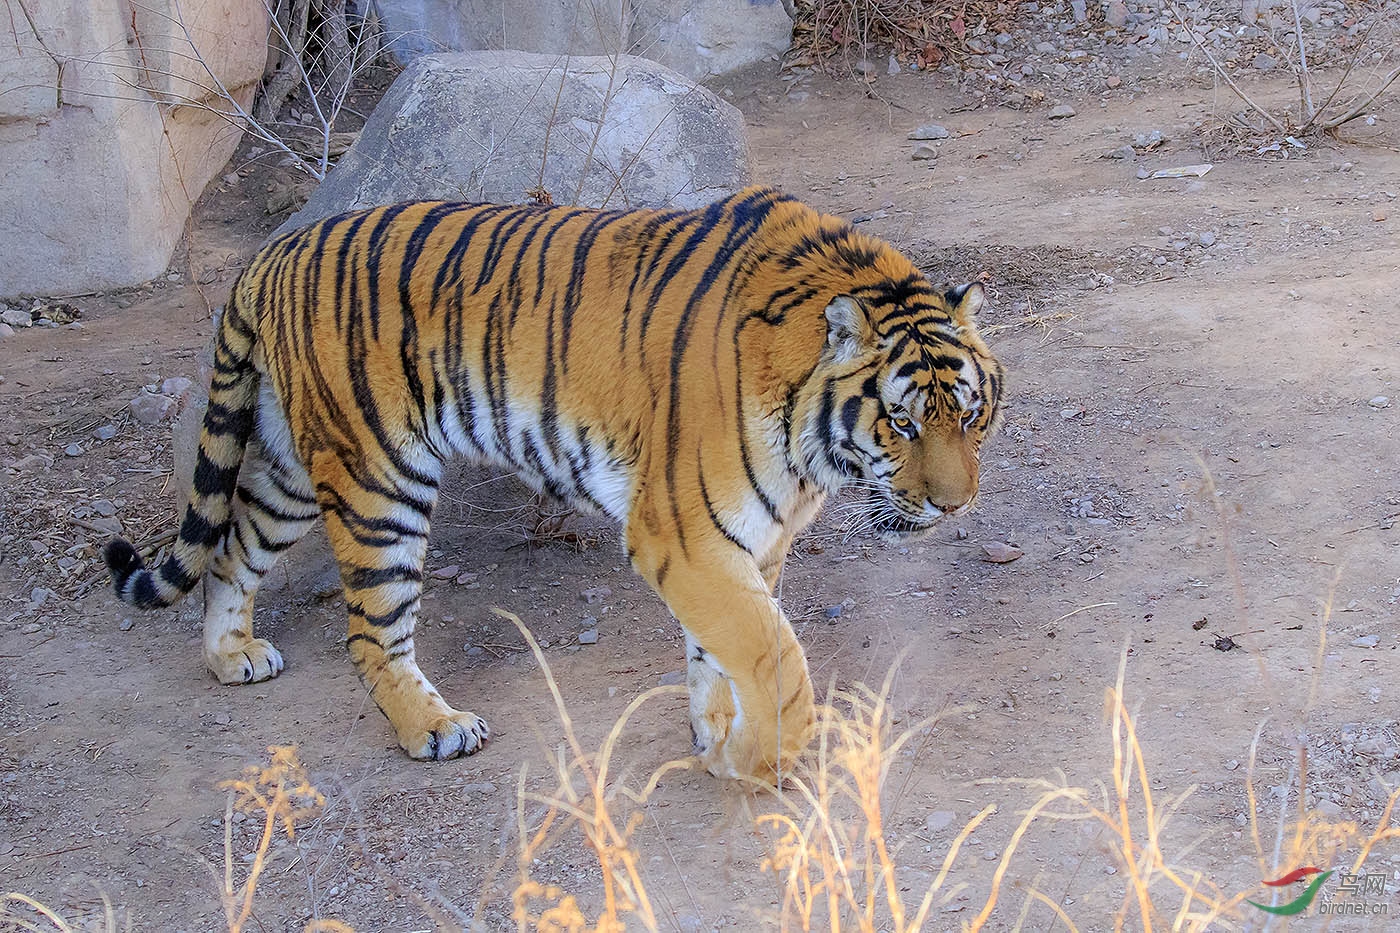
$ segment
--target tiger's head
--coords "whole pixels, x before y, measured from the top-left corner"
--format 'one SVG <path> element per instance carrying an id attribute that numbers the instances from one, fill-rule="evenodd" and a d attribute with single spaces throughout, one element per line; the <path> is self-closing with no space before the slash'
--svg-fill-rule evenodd
<path id="1" fill-rule="evenodd" d="M 941 291 L 919 276 L 917 281 L 904 281 L 896 293 L 867 288 L 834 297 L 825 308 L 827 338 L 818 363 L 809 380 L 800 423 L 792 424 L 812 478 L 829 491 L 852 484 L 867 493 L 859 520 L 861 529 L 899 536 L 915 535 L 931 528 L 942 516 L 964 514 L 974 503 L 979 481 L 979 446 L 999 423 L 1003 370 L 976 331 L 975 316 L 985 300 L 981 285 L 971 284 Z"/>

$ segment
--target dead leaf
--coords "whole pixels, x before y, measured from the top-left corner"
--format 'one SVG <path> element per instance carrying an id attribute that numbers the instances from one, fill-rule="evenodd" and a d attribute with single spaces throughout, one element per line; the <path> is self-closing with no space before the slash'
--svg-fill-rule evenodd
<path id="1" fill-rule="evenodd" d="M 982 549 L 984 553 L 983 559 L 989 562 L 998 563 L 1007 563 L 1015 560 L 1023 555 L 1023 551 L 1015 546 L 1001 542 L 991 542 L 982 544 Z"/>

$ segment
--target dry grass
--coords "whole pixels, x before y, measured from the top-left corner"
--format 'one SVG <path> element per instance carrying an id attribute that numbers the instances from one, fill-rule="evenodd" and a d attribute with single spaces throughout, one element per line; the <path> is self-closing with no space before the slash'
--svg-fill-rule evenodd
<path id="1" fill-rule="evenodd" d="M 952 843 L 936 876 L 915 903 L 906 903 L 895 854 L 885 832 L 886 795 L 884 789 L 893 762 L 906 746 L 927 735 L 937 716 L 892 736 L 889 698 L 893 672 L 878 693 L 860 684 L 848 691 L 834 691 L 821 709 L 814 757 L 803 762 L 788 786 L 792 793 L 781 798 L 787 811 L 758 816 L 757 825 L 775 832 L 771 856 L 759 867 L 777 877 L 783 893 L 779 929 L 888 930 L 899 933 L 921 929 L 931 910 L 962 889 L 962 885 L 944 887 L 963 842 L 996 808 L 987 807 L 963 827 Z"/>
<path id="2" fill-rule="evenodd" d="M 512 897 L 514 918 L 520 930 L 621 932 L 629 928 L 658 929 L 656 914 L 644 883 L 634 838 L 644 816 L 641 809 L 666 773 L 691 766 L 689 760 L 668 761 L 653 772 L 640 790 L 633 790 L 612 775 L 612 757 L 629 719 L 644 703 L 659 696 L 684 694 L 683 686 L 653 688 L 633 700 L 619 717 L 596 752 L 586 752 L 576 734 L 566 704 L 540 646 L 524 623 L 511 613 L 495 608 L 495 614 L 514 623 L 529 645 L 542 670 L 559 716 L 564 740 L 552 757 L 557 785 L 546 794 L 526 790 L 528 771 L 522 767 L 517 787 L 518 879 Z M 535 880 L 531 870 L 537 857 L 575 829 L 581 833 L 595 859 L 602 879 L 601 906 L 590 920 L 578 894 Z M 542 808 L 542 813 L 530 821 L 526 816 L 531 804 Z"/>
<path id="3" fill-rule="evenodd" d="M 887 50 L 903 62 L 916 64 L 921 68 L 935 67 L 947 61 L 956 61 L 968 52 L 967 43 L 969 39 L 1002 31 L 1008 27 L 1021 3 L 1017 0 L 837 0 L 799 0 L 793 4 L 796 12 L 792 46 L 787 59 L 789 66 L 816 65 L 831 70 L 843 64 L 848 71 L 853 63 L 878 49 Z"/>
<path id="4" fill-rule="evenodd" d="M 247 766 L 239 778 L 222 782 L 219 786 L 230 791 L 224 817 L 224 861 L 222 875 L 218 877 L 220 899 L 229 933 L 242 933 L 251 916 L 258 883 L 268 865 L 272 844 L 279 834 L 293 841 L 299 826 L 319 815 L 326 802 L 323 795 L 311 782 L 293 746 L 271 746 L 267 763 Z M 81 924 L 28 896 L 14 892 L 0 896 L 0 931 L 23 931 L 27 933 L 69 933 L 76 929 L 114 933 L 119 929 L 116 912 L 106 895 L 99 891 L 104 908 L 101 917 L 84 917 Z M 241 859 L 234 853 L 233 828 L 235 812 L 248 815 L 261 822 L 261 831 L 252 852 L 252 860 L 242 880 L 235 882 L 235 868 Z M 351 933 L 351 927 L 336 920 L 316 919 L 304 926 L 304 933 Z"/>
<path id="5" fill-rule="evenodd" d="M 927 736 L 938 717 L 893 732 L 889 678 L 881 689 L 834 690 L 821 711 L 816 745 L 770 810 L 754 820 L 769 840 L 769 854 L 757 868 L 776 880 L 782 897 L 778 915 L 757 921 L 763 929 L 911 933 L 925 928 L 934 913 L 971 890 L 970 882 L 949 883 L 954 872 L 976 878 L 976 870 L 960 861 L 964 843 L 976 829 L 989 834 L 996 805 L 984 807 L 956 833 L 930 882 L 912 893 L 886 825 L 902 794 L 886 787 L 898 759 Z M 1072 903 L 1041 890 L 1017 858 L 1034 833 L 1064 822 L 1094 823 L 1105 829 L 1122 887 L 1112 917 L 1114 929 L 1200 931 L 1237 928 L 1258 916 L 1246 902 L 1268 895 L 1262 884 L 1232 894 L 1212 881 L 1206 869 L 1188 864 L 1200 840 L 1173 848 L 1168 842 L 1172 820 L 1196 788 L 1154 792 L 1147 753 L 1125 699 L 1126 651 L 1113 684 L 1106 689 L 1106 726 L 1111 743 L 1103 780 L 1091 788 L 1046 780 L 992 779 L 976 783 L 1005 786 L 1009 797 L 1030 790 L 1034 795 L 1007 835 L 989 880 L 984 881 L 976 915 L 961 922 L 967 931 L 981 930 L 995 917 L 1019 930 L 1100 928 L 1102 912 L 1074 918 Z M 500 613 L 520 627 L 534 650 L 556 703 L 566 740 L 555 759 L 557 787 L 546 795 L 527 792 L 523 773 L 517 793 L 520 806 L 519 880 L 513 898 L 519 930 L 565 931 L 659 929 L 636 849 L 640 810 L 664 773 L 689 763 L 668 761 L 636 792 L 610 778 L 610 762 L 630 716 L 663 688 L 637 698 L 620 717 L 597 752 L 583 749 L 544 657 L 518 617 Z M 1253 842 L 1261 879 L 1275 877 L 1301 865 L 1338 865 L 1357 873 L 1377 848 L 1400 837 L 1400 827 L 1390 826 L 1399 791 L 1392 798 L 1371 830 L 1303 808 L 1280 815 L 1276 846 L 1265 849 L 1254 785 L 1252 753 L 1247 790 Z M 539 855 L 578 830 L 595 857 L 603 891 L 569 891 L 534 880 L 529 872 Z M 543 805 L 544 815 L 527 828 L 524 815 L 526 805 Z M 998 911 L 1012 890 L 1024 892 L 1019 905 Z M 590 918 L 581 903 L 602 902 L 603 908 Z M 1304 800 L 1306 773 L 1299 771 L 1297 800 Z"/>
<path id="6" fill-rule="evenodd" d="M 289 841 L 294 840 L 298 824 L 317 816 L 325 805 L 325 798 L 310 781 L 296 754 L 295 746 L 273 746 L 268 748 L 270 759 L 266 765 L 249 765 L 238 779 L 222 782 L 220 786 L 230 791 L 224 819 L 224 869 L 220 884 L 220 896 L 229 933 L 241 933 L 251 914 L 254 896 L 259 879 L 267 864 L 271 844 L 280 832 Z M 240 883 L 235 883 L 235 859 L 233 843 L 233 819 L 235 811 L 252 816 L 263 823 L 248 873 Z"/>
<path id="7" fill-rule="evenodd" d="M 1262 918 L 1250 904 L 1278 893 L 1258 884 L 1233 893 L 1212 881 L 1207 870 L 1190 862 L 1202 840 L 1173 845 L 1172 823 L 1195 787 L 1167 790 L 1150 776 L 1149 758 L 1125 695 L 1126 650 L 1113 684 L 1106 689 L 1105 725 L 1110 744 L 1101 767 L 1104 777 L 1090 788 L 1042 779 L 992 778 L 975 783 L 1005 788 L 1004 799 L 1031 796 L 1012 824 L 992 822 L 999 806 L 985 806 L 954 835 L 930 880 L 917 890 L 888 825 L 904 800 L 903 774 L 945 712 L 895 732 L 891 699 L 892 673 L 878 691 L 860 685 L 831 692 L 821 709 L 815 746 L 779 794 L 762 798 L 753 826 L 767 841 L 767 856 L 752 868 L 773 879 L 780 894 L 776 914 L 753 917 L 754 929 L 915 933 L 954 900 L 974 899 L 975 915 L 960 919 L 963 930 L 979 931 L 993 921 L 1016 930 L 1101 929 L 1108 914 L 1115 929 L 1196 931 L 1241 928 Z M 683 686 L 654 688 L 631 701 L 595 751 L 579 741 L 565 700 L 538 644 L 519 617 L 494 610 L 519 628 L 540 665 L 559 718 L 563 738 L 549 757 L 554 768 L 548 791 L 530 790 L 528 770 L 522 768 L 517 786 L 517 877 L 511 896 L 513 918 L 521 931 L 618 933 L 661 928 L 638 848 L 647 802 L 666 774 L 693 766 L 691 758 L 665 762 L 636 787 L 613 761 L 633 715 L 652 698 L 683 695 Z M 325 802 L 290 747 L 271 747 L 267 763 L 248 767 L 228 788 L 220 895 L 229 933 L 244 930 L 275 838 L 293 839 L 299 826 L 319 813 Z M 1271 843 L 1254 785 L 1262 723 L 1253 741 L 1245 784 L 1251 841 L 1261 880 L 1310 864 L 1359 873 L 1374 854 L 1400 840 L 1400 826 L 1393 825 L 1400 791 L 1391 794 L 1374 826 L 1333 819 L 1306 807 L 1307 749 L 1298 746 L 1291 780 L 1297 807 L 1280 806 Z M 1110 915 L 1103 900 L 1080 902 L 1043 891 L 1023 852 L 1036 833 L 1068 822 L 1101 826 L 1121 886 Z M 23 893 L 0 896 L 0 929 L 30 932 L 119 929 L 112 905 L 80 925 Z M 581 841 L 594 859 L 587 876 L 599 878 L 597 889 L 573 890 L 537 879 L 533 872 L 549 849 Z M 254 816 L 261 828 L 243 879 L 236 879 L 232 824 L 235 811 Z M 976 830 L 984 839 L 1005 832 L 994 867 L 963 858 L 964 844 Z M 315 920 L 306 933 L 346 933 L 352 928 L 335 920 Z"/>

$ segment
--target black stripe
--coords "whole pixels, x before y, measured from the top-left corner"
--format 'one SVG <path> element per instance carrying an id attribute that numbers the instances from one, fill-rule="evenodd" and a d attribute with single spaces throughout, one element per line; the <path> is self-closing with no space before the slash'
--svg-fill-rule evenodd
<path id="1" fill-rule="evenodd" d="M 342 570 L 346 587 L 357 590 L 363 590 L 390 583 L 413 582 L 420 582 L 424 579 L 420 567 L 403 565 L 384 567 L 354 567 Z"/>

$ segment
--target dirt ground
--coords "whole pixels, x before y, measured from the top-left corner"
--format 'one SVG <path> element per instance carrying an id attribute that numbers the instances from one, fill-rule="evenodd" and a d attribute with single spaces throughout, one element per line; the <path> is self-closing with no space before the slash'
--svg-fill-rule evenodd
<path id="1" fill-rule="evenodd" d="M 1396 333 L 1400 270 L 1400 106 L 1297 159 L 1223 159 L 1204 178 L 1138 180 L 1137 170 L 1208 162 L 1194 127 L 1217 122 L 1225 104 L 1213 88 L 1183 79 L 1072 101 L 1078 116 L 1051 122 L 1045 110 L 975 109 L 942 77 L 881 78 L 875 100 L 854 84 L 814 79 L 792 97 L 777 78 L 748 76 L 721 88 L 750 120 L 757 176 L 910 250 L 940 279 L 987 275 L 992 300 L 983 322 L 1012 386 L 1005 428 L 986 448 L 978 511 L 907 547 L 847 534 L 829 517 L 799 540 L 781 587 L 820 686 L 890 683 L 897 729 L 936 716 L 889 764 L 885 818 L 906 895 L 916 904 L 962 826 L 990 803 L 998 808 L 964 843 L 926 929 L 957 930 L 978 914 L 1003 861 L 1009 866 L 988 929 L 1050 929 L 1057 922 L 1035 887 L 1085 930 L 1112 929 L 1128 876 L 1102 823 L 1037 820 L 1005 859 L 1038 779 L 1097 789 L 1111 780 L 1113 742 L 1104 698 L 1121 664 L 1155 802 L 1173 807 L 1159 843 L 1168 860 L 1230 898 L 1273 876 L 1276 825 L 1301 807 L 1369 833 L 1400 776 L 1396 657 L 1400 570 L 1400 354 Z M 539 546 L 526 541 L 526 495 L 510 481 L 464 468 L 446 488 L 436 527 L 419 639 L 420 662 L 448 699 L 489 719 L 494 738 L 483 754 L 438 765 L 408 761 L 357 680 L 343 648 L 344 615 L 323 541 L 299 545 L 263 590 L 258 622 L 289 661 L 280 678 L 245 688 L 218 686 L 200 660 L 198 598 L 177 610 L 136 615 L 109 595 L 96 552 L 115 521 L 140 544 L 172 525 L 172 427 L 132 421 L 126 404 L 143 384 L 195 376 L 209 311 L 277 218 L 262 217 L 267 176 L 255 170 L 206 194 L 192 228 L 189 268 L 143 289 L 71 299 L 83 326 L 27 329 L 0 343 L 3 489 L 0 511 L 0 891 L 25 892 L 83 922 L 108 902 L 137 930 L 221 930 L 226 781 L 278 744 L 293 744 L 328 804 L 292 841 L 274 843 L 248 929 L 297 930 L 313 918 L 335 918 L 363 930 L 511 929 L 518 789 L 547 793 L 562 732 L 539 667 L 495 605 L 520 614 L 541 641 L 584 747 L 594 749 L 630 701 L 682 667 L 679 631 L 657 598 L 626 568 L 614 528 L 578 519 L 576 539 Z M 691 770 L 669 774 L 640 812 L 639 863 L 663 930 L 769 929 L 782 903 L 779 880 L 760 869 L 770 839 L 750 819 L 778 805 Z M 689 748 L 683 697 L 651 699 L 633 718 L 613 759 L 630 785 Z M 599 873 L 575 835 L 566 837 L 531 868 L 596 906 Z M 1400 914 L 1400 844 L 1372 852 L 1366 868 L 1386 875 L 1388 917 Z M 907 131 L 934 120 L 953 131 L 932 161 L 912 161 Z M 254 821 L 235 816 L 232 858 L 241 873 L 256 838 Z M 1130 160 L 1101 157 L 1155 129 L 1167 142 Z M 1215 927 L 1260 929 L 1265 916 L 1244 905 Z M 1010 564 L 985 561 L 982 545 L 1000 541 L 1025 551 Z M 1334 919 L 1334 929 L 1391 929 L 1384 917 Z M 1355 838 L 1328 856 L 1349 865 L 1361 851 Z M 1158 889 L 1168 918 L 1181 901 L 1168 883 Z M 1286 98 L 1287 86 L 1257 83 L 1254 92 Z"/>

